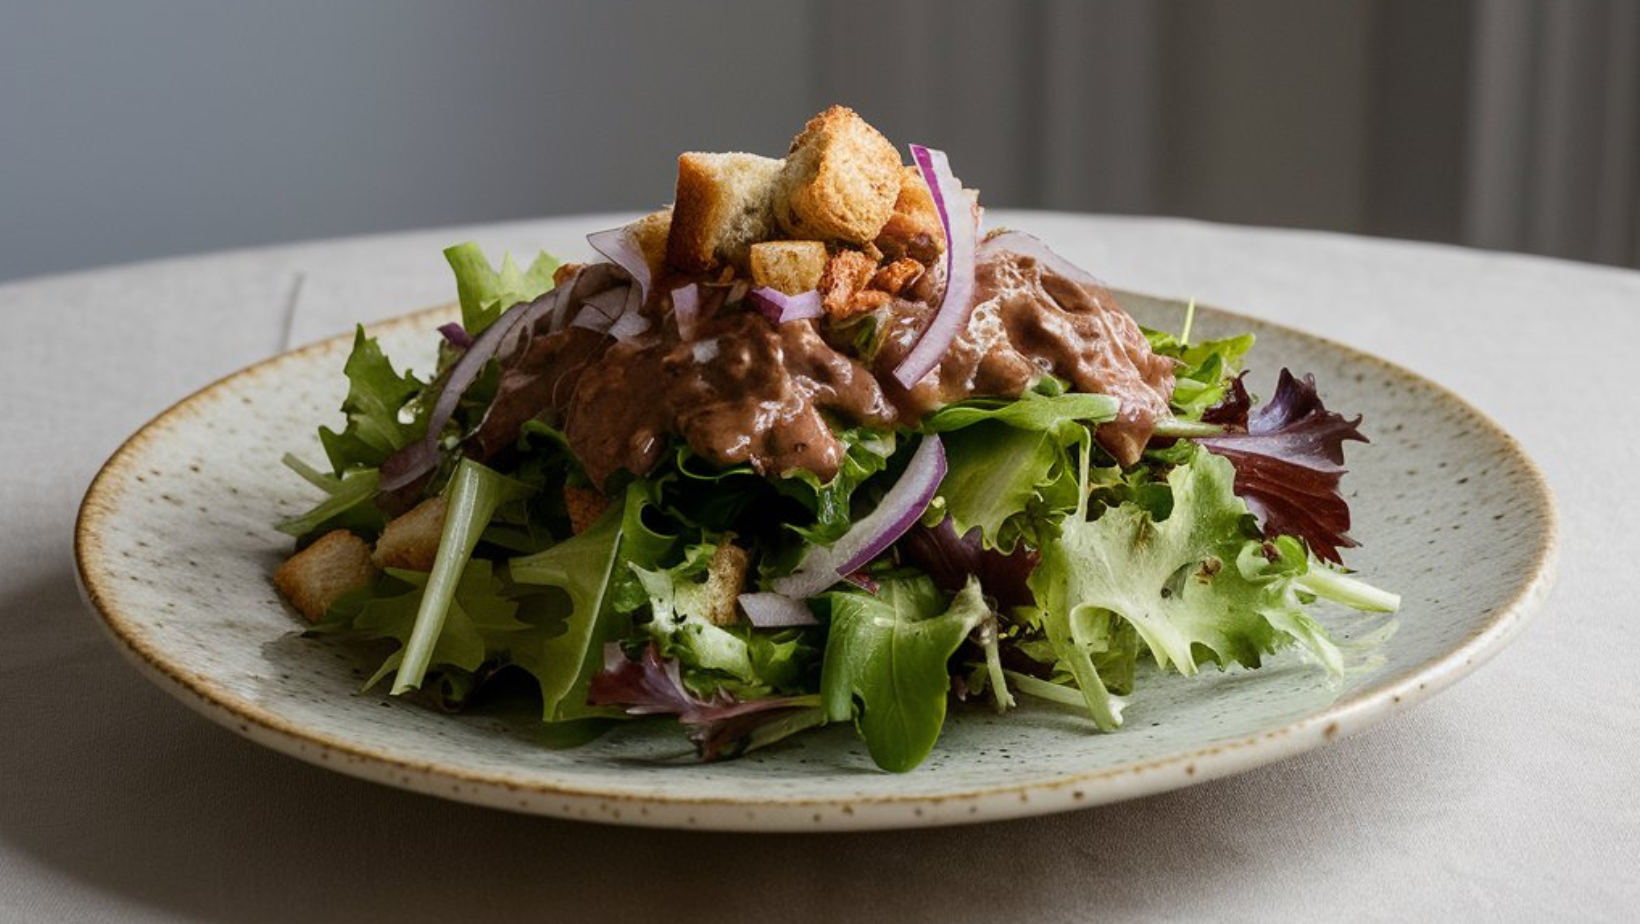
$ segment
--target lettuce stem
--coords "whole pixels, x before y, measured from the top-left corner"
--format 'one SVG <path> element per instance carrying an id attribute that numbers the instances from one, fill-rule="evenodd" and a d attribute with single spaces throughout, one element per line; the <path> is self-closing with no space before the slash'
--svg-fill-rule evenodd
<path id="1" fill-rule="evenodd" d="M 457 468 L 445 490 L 447 508 L 434 564 L 420 602 L 412 631 L 396 673 L 392 694 L 399 695 L 421 686 L 443 628 L 461 576 L 482 533 L 501 504 L 527 496 L 528 488 L 473 461 L 464 459 Z"/>
<path id="2" fill-rule="evenodd" d="M 1366 583 L 1323 567 L 1312 567 L 1309 571 L 1295 580 L 1297 586 L 1316 595 L 1363 611 L 1385 613 L 1398 611 L 1401 601 L 1400 595 L 1381 590 Z"/>
<path id="3" fill-rule="evenodd" d="M 1171 418 L 1156 421 L 1152 436 L 1164 438 L 1196 438 L 1220 436 L 1225 435 L 1225 428 L 1219 425 Z"/>
<path id="4" fill-rule="evenodd" d="M 1023 694 L 1083 710 L 1087 709 L 1087 703 L 1082 693 L 1076 689 L 1015 671 L 1004 669 L 1003 674 L 1013 682 L 1014 688 Z M 1118 707 L 1112 712 L 1119 717 L 1121 701 L 1120 697 L 1110 696 Z"/>

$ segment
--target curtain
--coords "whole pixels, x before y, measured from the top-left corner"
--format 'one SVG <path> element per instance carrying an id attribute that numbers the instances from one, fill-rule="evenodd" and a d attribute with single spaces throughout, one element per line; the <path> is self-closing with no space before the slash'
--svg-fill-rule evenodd
<path id="1" fill-rule="evenodd" d="M 891 135 L 961 151 L 957 171 L 994 205 L 1090 211 L 1167 214 L 1440 241 L 1640 266 L 1640 4 L 1619 0 L 1310 1 L 1306 0 L 1023 0 L 1011 3 L 915 0 L 889 4 L 847 0 L 817 6 L 817 102 L 850 102 Z"/>

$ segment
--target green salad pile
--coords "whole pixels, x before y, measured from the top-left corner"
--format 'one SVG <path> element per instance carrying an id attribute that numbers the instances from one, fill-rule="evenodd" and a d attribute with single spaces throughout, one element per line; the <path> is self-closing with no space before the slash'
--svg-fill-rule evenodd
<path id="1" fill-rule="evenodd" d="M 678 441 L 652 470 L 592 486 L 561 430 L 549 418 L 524 421 L 510 450 L 481 464 L 463 451 L 463 438 L 478 429 L 507 371 L 490 359 L 432 435 L 428 424 L 451 366 L 507 311 L 551 290 L 557 262 L 544 255 L 524 269 L 507 258 L 497 271 L 472 244 L 449 249 L 462 315 L 429 378 L 398 369 L 362 328 L 346 365 L 345 427 L 319 431 L 328 465 L 320 470 L 289 456 L 286 463 L 326 495 L 311 511 L 280 525 L 302 547 L 338 529 L 373 542 L 397 513 L 428 497 L 444 499 L 437 554 L 428 571 L 390 567 L 332 601 L 310 632 L 380 650 L 384 658 L 369 683 L 455 711 L 492 695 L 525 696 L 544 722 L 592 732 L 626 721 L 678 722 L 705 759 L 730 757 L 825 723 L 852 723 L 880 768 L 909 771 L 930 755 L 951 709 L 1010 709 L 1028 697 L 1084 713 L 1090 730 L 1113 732 L 1149 672 L 1252 668 L 1287 650 L 1338 677 L 1347 659 L 1312 613 L 1318 598 L 1373 612 L 1394 610 L 1397 598 L 1348 575 L 1340 563 L 1350 516 L 1338 489 L 1344 440 L 1363 440 L 1358 424 L 1324 408 L 1312 380 L 1282 371 L 1268 400 L 1255 404 L 1241 374 L 1253 337 L 1191 342 L 1189 335 L 1145 330 L 1151 349 L 1177 363 L 1169 418 L 1159 421 L 1137 464 L 1119 465 L 1093 437 L 1119 410 L 1115 398 L 1075 392 L 1049 374 L 1019 398 L 972 398 L 943 406 L 908 427 L 838 429 L 846 455 L 835 478 L 712 465 Z M 722 619 L 726 599 L 778 597 L 782 582 L 821 588 L 793 595 L 775 617 Z M 869 561 L 818 580 L 795 580 L 828 563 L 825 552 L 875 530 Z M 394 460 L 430 444 L 438 456 L 414 485 L 389 487 Z M 608 506 L 576 531 L 575 499 L 592 491 Z M 724 579 L 725 562 L 738 557 L 741 569 Z"/>

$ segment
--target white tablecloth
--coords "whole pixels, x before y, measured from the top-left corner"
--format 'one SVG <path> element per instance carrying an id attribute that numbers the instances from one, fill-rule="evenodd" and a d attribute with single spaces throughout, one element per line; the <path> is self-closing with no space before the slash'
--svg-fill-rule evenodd
<path id="1" fill-rule="evenodd" d="M 1343 341 L 1407 366 L 1457 391 L 1514 433 L 1547 473 L 1563 512 L 1559 589 L 1511 647 L 1448 692 L 1361 735 L 1241 776 L 1128 803 L 1030 820 L 956 828 L 850 835 L 744 836 L 611 828 L 473 808 L 347 778 L 265 750 L 211 724 L 143 680 L 112 647 L 76 593 L 70 547 L 76 505 L 95 470 L 129 432 L 196 387 L 261 358 L 364 322 L 454 298 L 439 249 L 471 237 L 493 252 L 586 254 L 583 233 L 615 222 L 595 217 L 455 229 L 227 253 L 0 285 L 0 803 L 0 920 L 50 921 L 867 920 L 993 921 L 1640 920 L 1640 393 L 1633 354 L 1640 337 L 1640 273 L 1444 247 L 1167 220 L 992 212 L 989 220 L 1033 231 L 1116 287 L 1219 304 Z"/>

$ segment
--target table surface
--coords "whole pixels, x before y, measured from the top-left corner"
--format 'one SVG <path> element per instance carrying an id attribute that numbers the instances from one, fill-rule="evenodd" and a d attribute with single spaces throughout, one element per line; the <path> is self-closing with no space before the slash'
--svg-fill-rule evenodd
<path id="1" fill-rule="evenodd" d="M 129 432 L 196 388 L 267 355 L 454 296 L 439 249 L 471 238 L 490 251 L 587 257 L 583 234 L 620 221 L 608 215 L 446 229 L 198 256 L 0 285 L 0 640 L 0 921 L 407 921 L 559 916 L 566 919 L 967 920 L 1631 920 L 1640 901 L 1640 695 L 1627 628 L 1639 619 L 1640 426 L 1626 346 L 1640 341 L 1640 273 L 1515 255 L 1317 233 L 1231 227 L 1165 219 L 992 211 L 988 221 L 1032 231 L 1115 287 L 1219 305 L 1335 339 L 1395 361 L 1455 390 L 1514 434 L 1547 474 L 1562 513 L 1560 584 L 1518 640 L 1451 690 L 1364 733 L 1259 770 L 1151 798 L 1041 818 L 935 830 L 825 835 L 734 835 L 613 828 L 470 807 L 343 777 L 260 748 L 210 723 L 142 679 L 111 645 L 76 591 L 71 552 L 73 516 L 89 480 Z"/>

